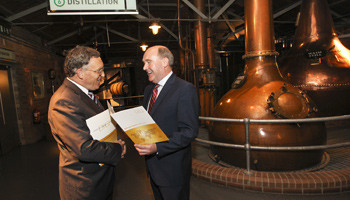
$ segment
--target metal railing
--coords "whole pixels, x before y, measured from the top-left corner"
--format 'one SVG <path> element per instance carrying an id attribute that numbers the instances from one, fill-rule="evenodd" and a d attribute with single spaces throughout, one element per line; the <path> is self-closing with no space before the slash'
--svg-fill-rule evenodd
<path id="1" fill-rule="evenodd" d="M 251 146 L 249 139 L 250 138 L 249 125 L 251 123 L 304 123 L 319 122 L 334 121 L 350 119 L 350 115 L 341 115 L 343 116 L 325 117 L 316 118 L 296 119 L 251 119 L 247 118 L 241 119 L 219 118 L 207 117 L 199 117 L 200 120 L 212 121 L 221 122 L 235 122 L 244 123 L 245 127 L 245 145 L 241 145 L 228 143 L 217 142 L 196 138 L 196 141 L 201 143 L 218 146 L 231 148 L 242 149 L 246 150 L 246 156 L 247 174 L 252 174 L 250 167 L 250 150 L 257 150 L 280 151 L 292 151 L 315 150 L 327 149 L 345 147 L 350 147 L 350 142 L 339 143 L 335 144 L 324 145 L 304 146 L 284 147 L 278 146 L 280 147 L 260 146 Z"/>
<path id="2" fill-rule="evenodd" d="M 138 98 L 142 98 L 145 96 L 143 95 L 139 95 L 135 96 L 131 96 L 121 97 L 117 97 L 111 98 L 115 100 L 128 99 Z"/>

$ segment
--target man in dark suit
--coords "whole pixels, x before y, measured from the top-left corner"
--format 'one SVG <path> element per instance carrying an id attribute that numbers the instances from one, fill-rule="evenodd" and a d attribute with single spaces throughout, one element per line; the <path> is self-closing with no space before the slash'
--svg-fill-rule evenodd
<path id="1" fill-rule="evenodd" d="M 90 92 L 99 88 L 100 80 L 104 77 L 103 64 L 99 52 L 89 47 L 77 46 L 69 51 L 66 57 L 64 68 L 67 77 L 59 89 L 55 92 L 50 101 L 48 114 L 48 118 L 52 133 L 58 145 L 60 151 L 59 166 L 59 189 L 61 200 L 86 199 L 112 199 L 112 195 L 115 175 L 114 168 L 117 163 L 125 154 L 125 143 L 119 139 L 116 143 L 99 142 L 93 139 L 85 120 L 105 110 L 104 109 L 94 95 Z"/>
<path id="2" fill-rule="evenodd" d="M 140 155 L 145 155 L 147 168 L 149 174 L 154 196 L 156 200 L 184 200 L 189 199 L 190 187 L 191 166 L 192 162 L 191 153 L 191 143 L 198 134 L 198 130 L 199 104 L 196 89 L 193 84 L 187 82 L 177 77 L 172 71 L 172 66 L 174 62 L 174 58 L 169 49 L 163 46 L 153 46 L 146 51 L 143 57 L 144 66 L 143 70 L 147 72 L 149 81 L 153 83 L 145 88 L 143 105 L 148 111 L 154 120 L 167 136 L 170 141 L 143 145 L 135 144 L 135 147 Z"/>

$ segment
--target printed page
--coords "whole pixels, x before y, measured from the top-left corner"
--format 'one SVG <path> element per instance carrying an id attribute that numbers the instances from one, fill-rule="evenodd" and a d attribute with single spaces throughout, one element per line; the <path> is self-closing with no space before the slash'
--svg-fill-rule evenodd
<path id="1" fill-rule="evenodd" d="M 88 128 L 90 129 L 90 133 L 94 139 L 104 142 L 115 142 L 118 140 L 116 128 L 111 119 L 110 113 L 110 109 L 106 109 L 106 110 L 86 120 Z"/>
<path id="2" fill-rule="evenodd" d="M 141 106 L 129 109 L 128 109 L 111 114 L 112 117 L 130 138 L 135 144 L 147 144 L 161 142 L 169 140 L 162 130 L 159 127 L 145 109 Z"/>

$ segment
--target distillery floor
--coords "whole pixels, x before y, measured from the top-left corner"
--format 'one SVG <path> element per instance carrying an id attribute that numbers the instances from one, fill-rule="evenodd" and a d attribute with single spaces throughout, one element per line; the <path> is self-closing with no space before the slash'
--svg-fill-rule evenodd
<path id="1" fill-rule="evenodd" d="M 35 144 L 26 145 L 16 149 L 5 155 L 0 157 L 0 200 L 55 200 L 59 199 L 58 190 L 58 151 L 55 141 L 43 140 Z M 191 183 L 191 200 L 224 200 L 228 199 L 251 200 L 292 200 L 296 199 L 315 200 L 346 200 L 350 199 L 350 192 L 319 195 L 298 195 L 266 193 L 260 192 L 248 191 L 216 184 L 212 184 L 204 180 L 192 176 Z M 127 156 L 116 168 L 116 181 L 114 199 L 119 200 L 152 200 L 152 194 L 145 171 L 145 164 L 143 158 L 137 155 L 129 140 L 126 142 L 129 144 Z M 200 151 L 196 150 L 196 154 L 203 154 L 198 156 L 203 157 L 209 154 L 207 150 Z M 350 128 L 339 127 L 339 131 L 349 134 Z M 338 141 L 342 142 L 344 138 L 339 138 Z M 198 145 L 195 141 L 193 148 Z"/>

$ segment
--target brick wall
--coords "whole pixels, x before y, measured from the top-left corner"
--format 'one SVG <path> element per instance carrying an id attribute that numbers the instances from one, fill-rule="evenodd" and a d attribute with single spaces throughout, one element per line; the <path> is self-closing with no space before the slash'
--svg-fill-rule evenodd
<path id="1" fill-rule="evenodd" d="M 63 69 L 62 69 L 64 57 L 59 56 L 40 44 L 40 38 L 37 38 L 29 33 L 22 30 L 15 29 L 16 32 L 11 35 L 11 37 L 5 36 L 0 36 L 0 48 L 8 49 L 15 52 L 16 58 L 16 63 L 4 63 L 10 67 L 12 78 L 18 123 L 19 132 L 19 136 L 21 144 L 30 144 L 44 138 L 51 139 L 49 127 L 47 120 L 47 113 L 49 100 L 52 95 L 52 84 L 56 90 L 64 79 Z M 42 74 L 44 81 L 44 97 L 35 100 L 33 93 L 32 79 L 32 73 L 37 73 Z M 38 109 L 41 114 L 41 123 L 37 124 L 33 123 L 33 109 Z M 48 70 L 52 68 L 56 70 L 56 77 L 54 80 L 50 80 L 48 76 Z M 35 40 L 24 40 L 29 38 L 35 38 Z M 21 35 L 24 36 L 20 38 Z"/>

